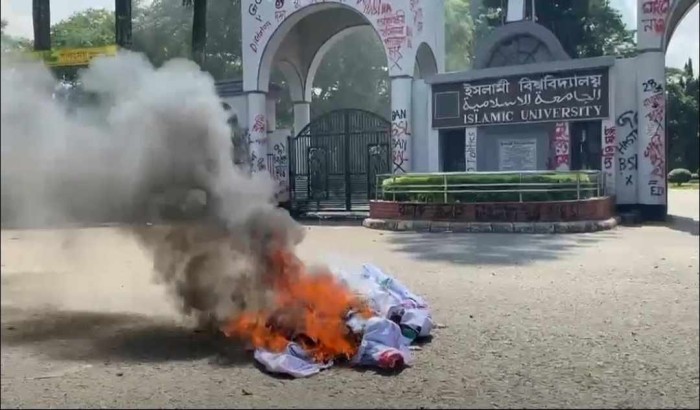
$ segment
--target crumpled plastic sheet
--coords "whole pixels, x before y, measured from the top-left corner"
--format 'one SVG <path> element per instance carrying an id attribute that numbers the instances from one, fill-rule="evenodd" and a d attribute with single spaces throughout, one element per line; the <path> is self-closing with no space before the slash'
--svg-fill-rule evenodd
<path id="1" fill-rule="evenodd" d="M 429 307 L 424 299 L 416 295 L 394 278 L 388 275 L 374 265 L 364 264 L 358 277 L 350 277 L 344 272 L 346 282 L 349 286 L 360 284 L 361 291 L 377 316 L 365 320 L 352 315 L 348 320 L 348 327 L 363 335 L 357 354 L 350 360 L 351 365 L 391 368 L 412 364 L 412 357 L 409 346 L 417 338 L 429 336 L 434 324 L 431 317 Z M 257 348 L 254 355 L 256 361 L 263 365 L 268 372 L 286 374 L 298 378 L 312 376 L 332 366 L 332 362 L 322 364 L 314 362 L 298 344 L 290 342 L 285 352 L 275 353 Z"/>

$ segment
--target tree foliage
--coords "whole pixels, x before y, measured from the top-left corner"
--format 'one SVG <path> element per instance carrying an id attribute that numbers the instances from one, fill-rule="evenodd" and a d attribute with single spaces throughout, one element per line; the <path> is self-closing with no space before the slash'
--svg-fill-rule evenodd
<path id="1" fill-rule="evenodd" d="M 185 7 L 179 2 L 168 0 L 154 0 L 148 5 L 134 7 L 133 50 L 144 52 L 156 66 L 170 59 L 178 57 L 188 58 L 191 54 L 193 8 Z M 215 79 L 235 78 L 241 76 L 240 0 L 221 0 L 207 2 L 206 23 L 207 33 L 202 68 L 211 73 Z"/>
<path id="2" fill-rule="evenodd" d="M 699 79 L 693 69 L 692 60 L 689 59 L 683 69 L 667 69 L 667 116 L 668 164 L 668 169 L 679 168 L 697 169 L 700 162 L 700 146 L 698 122 L 700 120 L 698 95 L 699 91 Z"/>
<path id="3" fill-rule="evenodd" d="M 3 19 L 0 22 L 0 42 L 3 52 L 22 51 L 30 51 L 32 48 L 32 42 L 26 38 L 16 37 L 6 34 L 5 32 L 8 22 Z"/>
<path id="4" fill-rule="evenodd" d="M 470 67 L 474 49 L 474 23 L 472 18 L 470 0 L 445 0 L 445 66 L 447 71 L 454 71 L 465 70 Z"/>
<path id="5" fill-rule="evenodd" d="M 89 9 L 76 13 L 55 24 L 51 28 L 52 48 L 72 48 L 95 47 L 110 45 L 115 43 L 115 18 L 114 13 L 103 9 Z"/>

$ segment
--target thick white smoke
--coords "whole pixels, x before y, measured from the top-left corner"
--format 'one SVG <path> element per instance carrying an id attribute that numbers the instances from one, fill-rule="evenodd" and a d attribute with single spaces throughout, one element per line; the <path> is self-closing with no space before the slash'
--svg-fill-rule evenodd
<path id="1" fill-rule="evenodd" d="M 174 187 L 202 189 L 208 193 L 209 222 L 156 228 L 129 228 L 152 251 L 157 275 L 177 295 L 183 311 L 223 320 L 262 298 L 265 289 L 258 277 L 264 272 L 265 253 L 273 238 L 281 246 L 292 246 L 302 239 L 302 231 L 286 212 L 276 208 L 273 202 L 273 183 L 267 175 L 252 178 L 233 165 L 231 133 L 212 78 L 188 60 L 171 60 L 156 70 L 141 54 L 121 52 L 115 57 L 98 58 L 78 76 L 84 90 L 97 96 L 94 102 L 69 112 L 54 92 L 58 83 L 41 63 L 23 60 L 6 55 L 2 59 L 2 167 L 1 172 L 3 225 L 42 226 L 49 224 L 127 221 L 153 217 L 152 195 Z"/>

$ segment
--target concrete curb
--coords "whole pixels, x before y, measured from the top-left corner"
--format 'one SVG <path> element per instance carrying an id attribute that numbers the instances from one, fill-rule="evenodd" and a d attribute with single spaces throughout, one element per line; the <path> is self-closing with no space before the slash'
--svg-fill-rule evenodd
<path id="1" fill-rule="evenodd" d="M 613 217 L 605 220 L 593 221 L 551 222 L 515 223 L 501 222 L 488 223 L 484 222 L 459 222 L 412 220 L 375 219 L 369 218 L 364 219 L 362 225 L 367 228 L 379 230 L 400 231 L 433 232 L 474 233 L 547 233 L 552 234 L 593 232 L 614 229 L 619 223 L 619 217 Z"/>

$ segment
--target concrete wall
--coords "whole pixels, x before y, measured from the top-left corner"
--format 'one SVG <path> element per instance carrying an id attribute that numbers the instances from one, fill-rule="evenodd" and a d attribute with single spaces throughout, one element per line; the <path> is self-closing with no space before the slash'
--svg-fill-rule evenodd
<path id="1" fill-rule="evenodd" d="M 412 151 L 413 157 L 412 172 L 429 172 L 430 168 L 429 163 L 429 152 L 428 147 L 430 144 L 431 132 L 429 123 L 430 117 L 430 112 L 429 97 L 431 90 L 429 86 L 421 79 L 413 80 L 412 103 L 413 119 L 414 125 L 412 137 Z"/>

